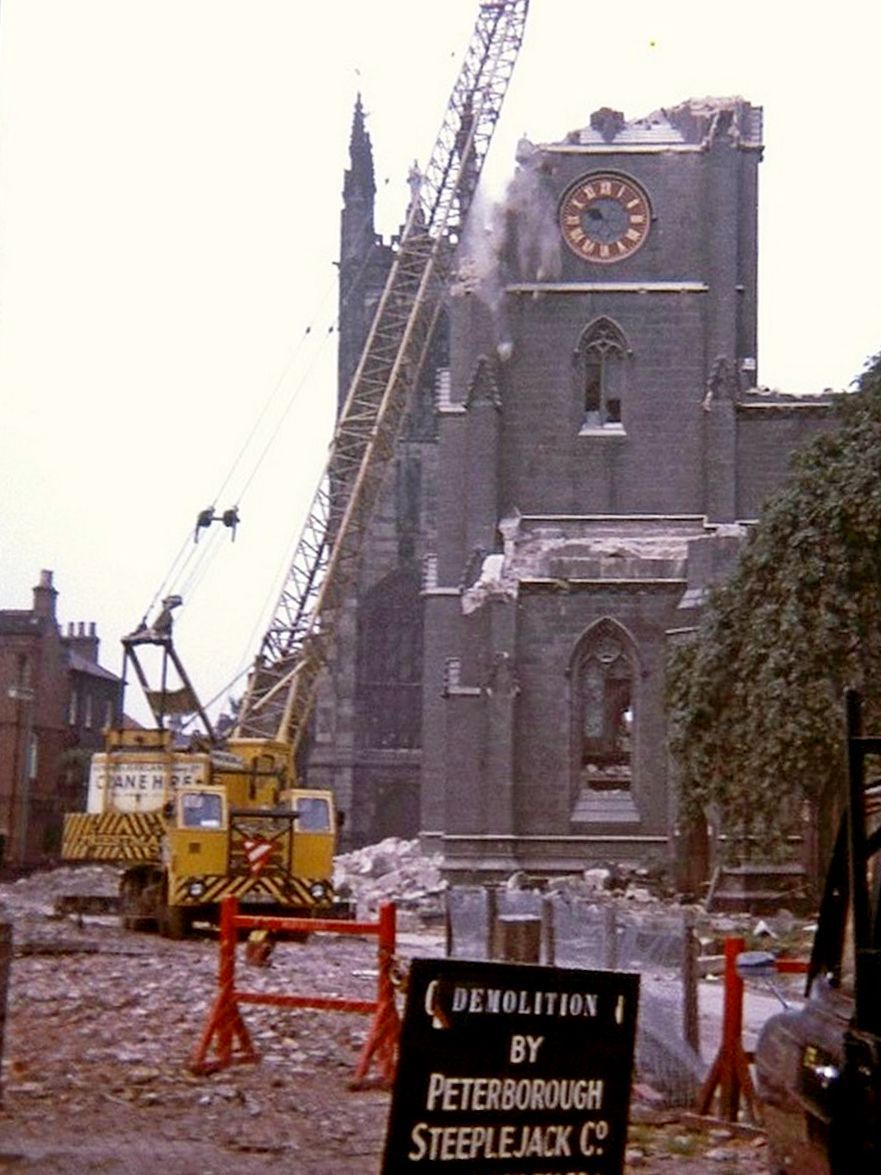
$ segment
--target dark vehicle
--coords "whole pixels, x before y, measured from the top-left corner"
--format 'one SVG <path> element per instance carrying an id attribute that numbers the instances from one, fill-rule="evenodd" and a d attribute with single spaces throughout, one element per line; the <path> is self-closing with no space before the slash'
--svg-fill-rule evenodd
<path id="1" fill-rule="evenodd" d="M 866 758 L 881 755 L 881 737 L 862 736 L 860 696 L 847 692 L 848 806 L 840 827 L 826 881 L 807 980 L 807 999 L 800 1011 L 783 1012 L 770 1018 L 763 1028 L 756 1046 L 756 1079 L 768 1138 L 771 1172 L 799 1171 L 799 1175 L 865 1175 L 881 1173 L 881 892 L 881 779 L 866 782 Z"/>

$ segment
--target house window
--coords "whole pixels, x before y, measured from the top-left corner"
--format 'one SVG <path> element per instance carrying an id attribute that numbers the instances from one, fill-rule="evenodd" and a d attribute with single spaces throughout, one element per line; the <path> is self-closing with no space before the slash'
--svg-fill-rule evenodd
<path id="1" fill-rule="evenodd" d="M 604 621 L 587 635 L 577 653 L 574 669 L 574 726 L 577 769 L 581 785 L 597 791 L 630 789 L 632 776 L 632 745 L 635 711 L 635 696 L 633 662 L 626 634 L 610 621 Z"/>
<path id="2" fill-rule="evenodd" d="M 84 727 L 89 730 L 92 729 L 93 721 L 93 700 L 91 694 L 85 694 L 84 715 Z"/>
<path id="3" fill-rule="evenodd" d="M 71 689 L 68 707 L 68 724 L 72 726 L 76 726 L 78 715 L 78 695 L 76 689 Z"/>
<path id="4" fill-rule="evenodd" d="M 589 326 L 583 334 L 574 356 L 577 392 L 581 403 L 582 430 L 607 429 L 620 430 L 623 426 L 622 407 L 628 350 L 623 333 L 610 319 L 602 318 Z"/>

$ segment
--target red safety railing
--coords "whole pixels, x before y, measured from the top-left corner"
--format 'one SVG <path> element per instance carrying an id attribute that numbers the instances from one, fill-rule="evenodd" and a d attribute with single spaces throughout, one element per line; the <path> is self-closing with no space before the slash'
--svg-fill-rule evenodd
<path id="1" fill-rule="evenodd" d="M 724 942 L 724 991 L 722 1040 L 714 1061 L 699 1093 L 696 1109 L 699 1115 L 709 1115 L 715 1094 L 719 1094 L 719 1116 L 731 1122 L 737 1121 L 742 1097 L 750 1120 L 757 1123 L 758 1117 L 755 1091 L 749 1067 L 755 1056 L 743 1048 L 743 1013 L 744 981 L 737 969 L 737 957 L 744 951 L 745 943 L 743 938 L 729 937 Z M 773 968 L 780 973 L 805 973 L 809 967 L 806 962 L 790 959 L 776 959 Z"/>
<path id="2" fill-rule="evenodd" d="M 200 1076 L 239 1063 L 256 1063 L 259 1059 L 240 1011 L 240 1004 L 252 1004 L 365 1014 L 373 1017 L 371 1028 L 358 1060 L 352 1085 L 356 1089 L 365 1086 L 371 1065 L 377 1068 L 377 1079 L 371 1083 L 390 1089 L 394 1079 L 400 1023 L 395 1000 L 396 911 L 393 903 L 380 905 L 377 922 L 308 918 L 291 918 L 240 914 L 235 897 L 228 897 L 221 904 L 218 980 L 218 993 L 199 1043 L 190 1062 L 190 1070 Z M 239 931 L 255 931 L 267 934 L 304 934 L 325 933 L 376 936 L 378 941 L 378 974 L 376 1000 L 343 997 L 240 990 L 236 985 L 236 948 Z M 213 1047 L 214 1059 L 208 1059 Z"/>

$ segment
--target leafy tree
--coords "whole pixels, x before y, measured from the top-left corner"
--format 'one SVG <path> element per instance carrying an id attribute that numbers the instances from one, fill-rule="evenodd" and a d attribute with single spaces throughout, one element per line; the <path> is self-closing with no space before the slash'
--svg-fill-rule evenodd
<path id="1" fill-rule="evenodd" d="M 791 817 L 808 800 L 818 820 L 821 837 L 831 835 L 833 816 L 843 792 L 843 689 L 850 684 L 863 692 L 866 729 L 881 730 L 881 353 L 870 362 L 857 383 L 857 393 L 839 398 L 837 427 L 796 452 L 785 487 L 767 503 L 762 518 L 746 542 L 732 578 L 712 593 L 694 640 L 673 650 L 668 678 L 672 750 L 679 764 L 681 809 L 685 819 L 697 817 L 714 804 L 739 855 L 781 855 Z"/>

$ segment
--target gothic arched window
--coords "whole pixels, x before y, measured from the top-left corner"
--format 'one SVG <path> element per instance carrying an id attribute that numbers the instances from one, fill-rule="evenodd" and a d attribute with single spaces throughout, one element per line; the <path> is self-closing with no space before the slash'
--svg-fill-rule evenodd
<path id="1" fill-rule="evenodd" d="M 579 645 L 573 665 L 573 721 L 577 769 L 580 785 L 594 790 L 629 789 L 632 775 L 631 753 L 635 711 L 635 663 L 630 640 L 625 631 L 612 621 L 604 620 L 589 630 Z"/>
<path id="2" fill-rule="evenodd" d="M 624 335 L 614 322 L 605 317 L 597 320 L 585 329 L 575 353 L 576 378 L 582 403 L 582 426 L 586 428 L 622 427 L 622 404 L 625 388 L 626 361 L 628 349 Z"/>
<path id="3" fill-rule="evenodd" d="M 419 574 L 404 571 L 391 574 L 371 589 L 359 608 L 357 684 L 359 743 L 374 748 L 418 748 L 421 741 L 421 701 L 423 610 Z"/>

